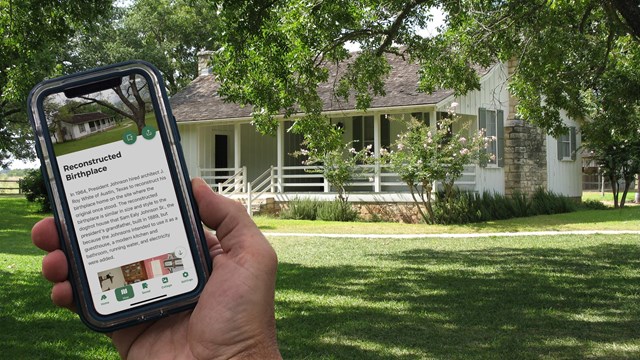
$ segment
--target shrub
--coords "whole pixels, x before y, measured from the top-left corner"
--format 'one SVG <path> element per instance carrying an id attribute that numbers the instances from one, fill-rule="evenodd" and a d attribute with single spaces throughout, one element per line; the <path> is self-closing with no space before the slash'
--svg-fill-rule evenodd
<path id="1" fill-rule="evenodd" d="M 40 211 L 45 212 L 51 212 L 51 206 L 44 180 L 40 169 L 29 169 L 22 181 L 22 188 L 26 198 L 30 202 L 34 202 L 40 204 Z"/>
<path id="2" fill-rule="evenodd" d="M 609 209 L 609 207 L 600 201 L 592 199 L 590 199 L 582 202 L 581 207 L 582 207 L 589 210 L 605 210 Z"/>
<path id="3" fill-rule="evenodd" d="M 510 196 L 494 193 L 485 192 L 481 194 L 470 192 L 461 192 L 456 189 L 448 200 L 446 195 L 441 192 L 437 194 L 434 206 L 435 223 L 442 224 L 462 224 L 476 222 L 507 219 L 517 217 L 523 217 L 544 214 L 554 214 L 575 211 L 577 207 L 575 202 L 570 199 L 539 188 L 530 198 L 519 191 Z"/>
<path id="4" fill-rule="evenodd" d="M 319 202 L 317 209 L 317 218 L 321 220 L 330 221 L 355 221 L 358 217 L 358 213 L 348 202 L 344 202 L 337 199 L 333 201 Z"/>
<path id="5" fill-rule="evenodd" d="M 571 212 L 576 210 L 577 206 L 575 202 L 565 197 L 556 194 L 550 191 L 547 191 L 539 187 L 532 196 L 531 201 L 531 212 L 529 216 L 547 214 L 553 214 Z"/>
<path id="6" fill-rule="evenodd" d="M 288 203 L 288 207 L 280 213 L 280 217 L 284 219 L 307 220 L 315 220 L 317 216 L 318 205 L 318 201 L 310 199 L 303 199 L 295 198 Z"/>

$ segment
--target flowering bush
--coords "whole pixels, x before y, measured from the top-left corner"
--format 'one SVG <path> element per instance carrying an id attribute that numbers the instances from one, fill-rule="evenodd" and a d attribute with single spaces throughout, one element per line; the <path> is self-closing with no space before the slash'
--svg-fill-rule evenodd
<path id="1" fill-rule="evenodd" d="M 307 158 L 301 162 L 303 165 L 312 166 L 312 168 L 306 171 L 313 173 L 321 173 L 327 181 L 337 192 L 337 199 L 342 203 L 346 203 L 348 198 L 346 187 L 358 176 L 359 169 L 357 164 L 366 164 L 373 161 L 372 152 L 372 146 L 370 145 L 358 151 L 351 147 L 351 143 L 343 144 L 339 141 L 311 141 L 314 139 L 307 137 L 302 145 L 306 147 L 292 154 L 297 157 L 302 156 Z M 342 138 L 341 132 L 337 129 L 333 135 Z"/>
<path id="2" fill-rule="evenodd" d="M 411 120 L 405 133 L 399 134 L 393 150 L 381 152 L 382 157 L 390 164 L 392 168 L 409 187 L 412 196 L 425 222 L 433 224 L 436 220 L 434 215 L 432 199 L 435 184 L 439 182 L 443 187 L 442 205 L 446 207 L 451 204 L 453 197 L 454 183 L 461 175 L 466 164 L 477 162 L 483 167 L 491 157 L 486 150 L 494 139 L 486 137 L 484 128 L 469 135 L 468 131 L 462 131 L 458 133 L 450 133 L 451 125 L 460 118 L 451 108 L 449 119 L 441 119 L 435 129 L 429 128 L 423 123 L 415 119 Z M 463 130 L 468 129 L 463 125 Z"/>

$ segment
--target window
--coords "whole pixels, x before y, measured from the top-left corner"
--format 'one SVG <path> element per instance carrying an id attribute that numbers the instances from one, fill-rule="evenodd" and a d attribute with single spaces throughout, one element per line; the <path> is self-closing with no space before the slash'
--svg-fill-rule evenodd
<path id="1" fill-rule="evenodd" d="M 486 133 L 485 134 L 486 137 L 495 137 L 495 141 L 492 141 L 487 149 L 487 151 L 491 156 L 489 163 L 502 167 L 504 164 L 504 110 L 488 110 L 484 108 L 480 108 L 478 121 L 479 129 L 485 129 Z"/>
<path id="2" fill-rule="evenodd" d="M 89 122 L 90 131 L 92 132 L 96 131 L 96 125 L 94 121 L 90 121 L 92 122 Z"/>
<path id="3" fill-rule="evenodd" d="M 411 116 L 421 122 L 428 127 L 430 126 L 430 113 L 426 112 L 413 112 L 415 113 L 411 113 Z"/>
<path id="4" fill-rule="evenodd" d="M 568 133 L 561 135 L 557 140 L 557 144 L 558 160 L 571 161 L 576 161 L 576 127 L 570 127 Z"/>
<path id="5" fill-rule="evenodd" d="M 352 118 L 353 122 L 353 146 L 356 151 L 358 151 L 370 145 L 373 149 L 375 139 L 374 138 L 374 116 L 355 116 Z M 381 115 L 380 129 L 381 143 L 381 147 L 389 148 L 390 144 L 390 115 Z"/>
<path id="6" fill-rule="evenodd" d="M 78 125 L 79 127 L 79 132 L 82 133 L 86 132 L 86 128 L 84 123 Z"/>

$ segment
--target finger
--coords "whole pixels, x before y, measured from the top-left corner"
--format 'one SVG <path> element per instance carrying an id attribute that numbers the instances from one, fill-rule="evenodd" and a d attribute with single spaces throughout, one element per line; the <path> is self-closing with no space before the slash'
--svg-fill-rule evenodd
<path id="1" fill-rule="evenodd" d="M 69 281 L 65 281 L 54 284 L 52 288 L 51 295 L 51 299 L 53 303 L 57 306 L 61 307 L 66 308 L 74 312 L 77 310 L 75 305 L 73 301 L 73 296 L 72 289 L 71 285 Z"/>
<path id="2" fill-rule="evenodd" d="M 46 251 L 50 252 L 60 248 L 60 244 L 58 235 L 54 219 L 52 217 L 48 217 L 43 219 L 34 225 L 32 229 L 32 240 L 34 244 L 39 248 Z"/>
<path id="3" fill-rule="evenodd" d="M 194 196 L 198 205 L 200 215 L 202 220 L 205 225 L 215 230 L 222 247 L 226 252 L 230 251 L 233 247 L 238 246 L 246 245 L 245 241 L 251 241 L 262 237 L 262 235 L 246 212 L 243 206 L 237 202 L 215 193 L 212 190 L 202 179 L 196 178 L 192 182 Z M 233 231 L 238 236 L 229 236 Z"/>
<path id="4" fill-rule="evenodd" d="M 210 256 L 213 260 L 214 257 L 224 253 L 224 252 L 216 235 L 211 232 L 212 231 L 205 230 L 205 236 L 207 244 L 209 249 Z"/>
<path id="5" fill-rule="evenodd" d="M 65 255 L 62 251 L 58 249 L 51 252 L 43 257 L 42 264 L 42 272 L 45 278 L 50 281 L 56 283 L 65 281 L 68 277 L 68 267 L 67 260 Z"/>

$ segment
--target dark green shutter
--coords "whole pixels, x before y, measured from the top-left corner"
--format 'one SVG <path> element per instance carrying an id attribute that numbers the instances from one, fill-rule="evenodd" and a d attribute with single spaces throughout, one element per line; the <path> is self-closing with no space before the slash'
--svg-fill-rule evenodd
<path id="1" fill-rule="evenodd" d="M 479 108 L 478 119 L 478 130 L 480 131 L 484 129 L 486 132 L 487 112 L 486 108 Z M 482 149 L 482 151 L 486 152 L 486 149 Z"/>
<path id="2" fill-rule="evenodd" d="M 353 122 L 353 146 L 356 151 L 360 151 L 363 147 L 363 135 L 362 116 L 355 116 L 352 118 Z"/>
<path id="3" fill-rule="evenodd" d="M 381 116 L 381 147 L 388 149 L 389 149 L 390 145 L 390 116 L 388 115 L 385 115 Z"/>
<path id="4" fill-rule="evenodd" d="M 497 149 L 498 155 L 497 163 L 499 167 L 504 167 L 504 150 L 505 146 L 504 131 L 504 110 L 497 110 Z M 486 118 L 485 123 L 486 125 Z"/>
<path id="5" fill-rule="evenodd" d="M 570 146 L 571 156 L 571 160 L 574 161 L 576 160 L 576 148 L 577 150 L 576 143 L 576 127 L 570 127 Z"/>
<path id="6" fill-rule="evenodd" d="M 557 143 L 557 158 L 559 161 L 563 160 L 562 148 L 562 135 L 560 135 L 557 139 L 556 137 Z"/>

